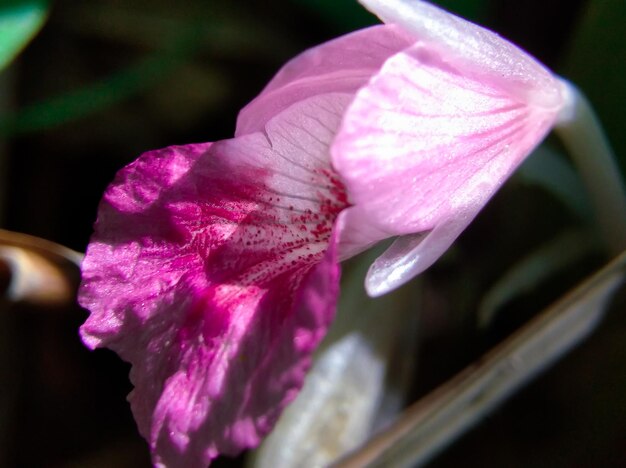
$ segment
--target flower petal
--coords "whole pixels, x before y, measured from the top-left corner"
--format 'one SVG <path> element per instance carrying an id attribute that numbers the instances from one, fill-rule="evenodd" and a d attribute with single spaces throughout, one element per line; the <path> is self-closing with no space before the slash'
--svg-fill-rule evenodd
<path id="1" fill-rule="evenodd" d="M 299 101 L 315 95 L 333 92 L 353 93 L 361 86 L 365 84 L 373 74 L 377 72 L 388 57 L 404 49 L 414 42 L 414 38 L 402 29 L 392 25 L 379 25 L 351 33 L 310 49 L 290 60 L 277 74 L 256 98 L 240 111 L 237 123 L 236 136 L 263 130 L 267 121 L 286 108 Z"/>
<path id="2" fill-rule="evenodd" d="M 516 46 L 495 33 L 461 18 L 425 1 L 415 0 L 358 0 L 366 7 L 386 23 L 398 25 L 414 35 L 428 49 L 445 58 L 447 62 L 462 70 L 465 75 L 481 81 L 492 81 L 512 96 L 536 106 L 555 109 L 562 105 L 561 87 L 556 84 L 553 74 L 532 57 Z"/>
<path id="3" fill-rule="evenodd" d="M 365 286 L 368 293 L 371 297 L 381 296 L 401 286 L 431 266 L 452 244 L 462 232 L 472 221 L 480 209 L 472 211 L 460 212 L 455 216 L 440 223 L 431 231 L 401 236 L 371 265 L 365 280 Z"/>
<path id="4" fill-rule="evenodd" d="M 417 44 L 391 57 L 368 85 L 360 89 L 345 115 L 339 132 L 331 149 L 334 166 L 346 185 L 351 202 L 358 208 L 358 219 L 352 219 L 352 230 L 385 232 L 385 237 L 431 231 L 427 256 L 413 251 L 419 238 L 401 242 L 404 247 L 394 246 L 393 252 L 376 263 L 368 281 L 369 289 L 379 294 L 387 290 L 381 277 L 388 273 L 388 268 L 376 272 L 383 264 L 390 268 L 397 261 L 411 268 L 396 276 L 403 281 L 391 283 L 398 285 L 426 267 L 451 243 L 450 233 L 460 231 L 454 217 L 472 218 L 520 163 L 543 138 L 554 121 L 558 110 L 535 106 L 510 93 L 510 89 L 494 80 L 477 79 L 439 53 L 422 44 Z M 398 259 L 401 249 L 412 259 Z"/>
<path id="5" fill-rule="evenodd" d="M 120 172 L 102 200 L 97 228 L 84 260 L 80 303 L 92 313 L 80 331 L 87 346 L 109 346 L 132 364 L 131 379 L 136 387 L 129 397 L 141 434 L 151 443 L 156 465 L 204 466 L 219 453 L 233 454 L 257 444 L 302 384 L 312 351 L 322 338 L 333 315 L 338 293 L 339 271 L 333 222 L 348 201 L 330 165 L 328 148 L 350 96 L 333 94 L 307 99 L 287 109 L 268 122 L 265 131 L 211 144 L 174 147 L 148 153 Z"/>

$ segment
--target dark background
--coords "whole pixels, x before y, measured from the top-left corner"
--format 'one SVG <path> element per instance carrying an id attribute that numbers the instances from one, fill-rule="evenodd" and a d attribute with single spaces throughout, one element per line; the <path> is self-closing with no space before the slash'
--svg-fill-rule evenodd
<path id="1" fill-rule="evenodd" d="M 46 25 L 13 65 L 0 74 L 0 153 L 4 162 L 1 215 L 4 228 L 46 238 L 84 252 L 100 197 L 117 170 L 145 151 L 164 146 L 222 139 L 232 135 L 238 110 L 254 96 L 286 60 L 305 48 L 377 21 L 352 0 L 182 1 L 149 0 L 137 1 L 53 1 Z M 3 436 L 0 466 L 110 466 L 123 467 L 150 466 L 147 446 L 138 435 L 124 396 L 129 392 L 128 367 L 109 351 L 88 352 L 80 342 L 76 330 L 87 314 L 76 306 L 45 308 L 17 304 L 8 309 L 2 388 L 9 412 L 0 415 Z M 523 296 L 514 298 L 485 332 L 477 330 L 475 310 L 482 293 L 510 266 L 557 233 L 580 222 L 547 190 L 530 187 L 513 180 L 489 205 L 447 258 L 425 276 L 424 303 L 407 305 L 424 309 L 420 366 L 416 374 L 412 400 L 449 378 L 606 260 L 599 254 L 591 255 Z M 622 291 L 602 328 L 584 345 L 520 393 L 434 462 L 432 466 L 551 466 L 626 466 L 624 435 L 626 416 L 626 321 L 623 317 L 625 298 Z M 496 31 L 529 51 L 552 69 L 578 83 L 593 102 L 619 156 L 622 169 L 626 166 L 626 135 L 622 128 L 626 111 L 626 43 L 623 32 L 626 21 L 626 3 L 621 0 L 448 1 L 439 3 Z M 241 462 L 223 459 L 217 467 Z"/>

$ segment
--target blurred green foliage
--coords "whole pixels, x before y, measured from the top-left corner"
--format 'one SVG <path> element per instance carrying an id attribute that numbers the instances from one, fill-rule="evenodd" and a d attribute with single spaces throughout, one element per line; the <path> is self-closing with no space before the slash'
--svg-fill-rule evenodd
<path id="1" fill-rule="evenodd" d="M 17 134 L 44 130 L 91 114 L 107 108 L 139 92 L 146 90 L 179 68 L 198 48 L 199 29 L 197 24 L 192 23 L 164 49 L 154 53 L 125 69 L 96 82 L 83 87 L 23 108 L 18 113 L 6 117 L 0 123 L 0 134 Z"/>
<path id="2" fill-rule="evenodd" d="M 3 0 L 0 4 L 0 70 L 6 67 L 22 49 L 32 38 L 44 24 L 48 10 L 48 2 L 45 0 Z"/>

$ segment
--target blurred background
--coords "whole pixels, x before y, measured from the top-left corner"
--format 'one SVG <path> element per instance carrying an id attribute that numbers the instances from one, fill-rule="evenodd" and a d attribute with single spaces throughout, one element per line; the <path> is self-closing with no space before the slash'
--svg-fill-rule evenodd
<path id="1" fill-rule="evenodd" d="M 88 242 L 100 197 L 117 170 L 148 150 L 170 145 L 223 139 L 232 136 L 238 110 L 255 96 L 284 62 L 310 46 L 377 21 L 353 0 L 179 0 L 103 0 L 0 1 L 0 33 L 3 10 L 18 5 L 39 10 L 47 19 L 34 39 L 0 75 L 0 227 L 50 240 L 83 252 Z M 419 359 L 408 401 L 415 400 L 456 373 L 606 261 L 594 237 L 578 181 L 572 180 L 558 143 L 550 139 L 541 151 L 557 165 L 548 167 L 537 156 L 494 199 L 446 257 L 423 277 L 420 300 L 404 305 L 415 309 L 420 318 Z M 58 304 L 3 303 L 0 312 L 0 466 L 17 467 L 150 467 L 147 445 L 138 435 L 125 396 L 130 390 L 127 365 L 109 350 L 86 351 L 76 331 L 87 314 L 69 299 Z M 601 329 L 586 343 L 521 392 L 433 462 L 431 466 L 527 467 L 626 466 L 626 344 L 625 292 L 619 292 Z M 436 3 L 492 29 L 522 47 L 557 72 L 577 83 L 593 102 L 619 158 L 622 170 L 626 167 L 626 79 L 626 3 L 622 0 L 449 0 Z M 544 275 L 522 287 L 514 287 L 490 308 L 494 318 L 480 328 L 478 312 L 500 277 L 530 257 L 545 261 Z M 571 248 L 553 258 L 560 236 L 569 236 Z M 238 466 L 242 460 L 220 459 L 215 466 Z M 65 264 L 73 288 L 78 282 L 77 272 Z M 547 182 L 536 175 L 548 172 L 552 177 Z"/>

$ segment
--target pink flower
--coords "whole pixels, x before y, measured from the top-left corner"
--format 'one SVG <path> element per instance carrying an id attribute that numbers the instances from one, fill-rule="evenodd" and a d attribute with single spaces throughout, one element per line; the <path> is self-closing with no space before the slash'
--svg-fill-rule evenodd
<path id="1" fill-rule="evenodd" d="M 355 32 L 307 51 L 287 63 L 256 99 L 240 112 L 235 139 L 151 151 L 120 171 L 103 197 L 94 234 L 84 262 L 80 303 L 92 312 L 80 331 L 87 347 L 109 347 L 132 364 L 131 379 L 135 387 L 129 398 L 140 431 L 150 444 L 156 466 L 204 466 L 220 453 L 235 454 L 258 443 L 300 388 L 313 352 L 333 317 L 339 289 L 339 262 L 388 237 L 401 236 L 371 267 L 366 286 L 370 295 L 384 294 L 427 268 L 445 251 L 509 175 L 550 130 L 563 103 L 560 81 L 533 59 L 498 36 L 421 1 L 365 1 L 387 24 Z"/>

